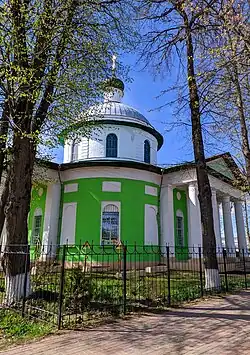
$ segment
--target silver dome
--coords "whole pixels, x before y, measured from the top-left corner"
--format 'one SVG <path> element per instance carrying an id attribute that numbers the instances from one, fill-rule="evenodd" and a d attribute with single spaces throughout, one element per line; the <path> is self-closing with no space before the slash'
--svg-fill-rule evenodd
<path id="1" fill-rule="evenodd" d="M 145 116 L 135 109 L 127 105 L 120 102 L 110 101 L 91 107 L 88 111 L 88 115 L 92 116 L 96 116 L 94 117 L 100 119 L 105 119 L 109 118 L 113 120 L 117 119 L 118 120 L 122 119 L 123 120 L 129 122 L 133 122 L 142 124 L 149 127 L 153 128 L 151 124 L 149 122 L 145 117 Z"/>

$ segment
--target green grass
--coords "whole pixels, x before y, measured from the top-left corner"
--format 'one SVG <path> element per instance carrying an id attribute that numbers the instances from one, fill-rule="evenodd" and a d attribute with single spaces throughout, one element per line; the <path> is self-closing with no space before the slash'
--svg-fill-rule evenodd
<path id="1" fill-rule="evenodd" d="M 87 324 L 87 321 L 93 319 L 97 320 L 108 316 L 117 315 L 122 315 L 123 311 L 123 298 L 124 282 L 121 274 L 117 273 L 103 272 L 89 272 L 84 273 L 79 269 L 66 269 L 64 277 L 64 290 L 62 304 L 62 309 L 64 324 L 77 323 L 82 324 Z M 169 298 L 172 306 L 180 305 L 185 302 L 200 298 L 202 294 L 201 289 L 199 272 L 171 270 L 170 275 L 170 298 L 168 288 L 168 274 L 164 271 L 158 271 L 151 274 L 146 274 L 137 270 L 131 270 L 127 272 L 126 291 L 127 311 L 142 308 L 153 308 L 164 309 L 169 306 Z M 48 273 L 41 270 L 36 274 L 31 276 L 33 292 L 38 292 L 40 296 L 36 298 L 26 299 L 26 312 L 32 317 L 49 322 L 56 325 L 57 319 L 59 302 L 58 298 L 60 290 L 60 273 L 52 270 Z M 228 274 L 228 287 L 230 293 L 245 288 L 245 284 L 244 275 Z M 206 293 L 204 275 L 203 273 L 203 296 L 217 294 L 214 290 Z M 226 291 L 224 275 L 221 275 L 221 294 Z M 248 287 L 250 287 L 250 278 L 247 274 L 247 279 Z M 0 302 L 4 294 L 0 292 Z"/>
<path id="2" fill-rule="evenodd" d="M 10 310 L 0 309 L 0 350 L 2 350 L 8 346 L 14 344 L 23 342 L 39 338 L 52 333 L 54 329 L 51 325 L 31 320 L 27 318 L 23 318 L 18 314 Z"/>

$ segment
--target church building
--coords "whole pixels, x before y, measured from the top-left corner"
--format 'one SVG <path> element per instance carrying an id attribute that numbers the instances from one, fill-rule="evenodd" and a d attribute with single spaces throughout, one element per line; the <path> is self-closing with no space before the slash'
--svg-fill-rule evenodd
<path id="1" fill-rule="evenodd" d="M 96 245 L 107 246 L 123 242 L 129 245 L 158 246 L 170 245 L 173 249 L 202 245 L 202 231 L 197 190 L 197 180 L 194 162 L 166 168 L 157 165 L 157 153 L 163 145 L 163 137 L 139 111 L 123 103 L 124 83 L 114 76 L 109 82 L 109 88 L 104 94 L 104 102 L 89 109 L 89 119 L 94 121 L 90 135 L 64 141 L 64 158 L 62 164 L 47 162 L 44 167 L 36 167 L 43 172 L 44 178 L 34 184 L 28 224 L 29 228 L 29 241 L 31 245 L 40 244 L 43 248 L 45 255 L 50 245 L 67 244 L 71 246 L 82 245 L 87 241 Z M 235 240 L 239 241 L 237 247 L 247 249 L 247 245 L 242 206 L 244 195 L 234 184 L 240 171 L 228 152 L 207 159 L 209 178 L 212 190 L 213 216 L 217 247 L 221 247 L 236 248 Z M 231 210 L 233 203 L 234 207 L 237 235 L 236 239 Z"/>

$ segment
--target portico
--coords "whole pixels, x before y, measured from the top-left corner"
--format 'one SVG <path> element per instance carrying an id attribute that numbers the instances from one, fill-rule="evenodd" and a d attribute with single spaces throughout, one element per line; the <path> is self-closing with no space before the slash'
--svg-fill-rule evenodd
<path id="1" fill-rule="evenodd" d="M 163 245 L 167 243 L 171 246 L 179 247 L 181 244 L 189 248 L 202 246 L 202 232 L 201 215 L 198 194 L 198 188 L 195 168 L 191 167 L 181 172 L 174 172 L 173 170 L 164 176 L 161 194 L 162 236 L 162 241 Z M 225 176 L 230 176 L 230 172 L 226 171 L 222 174 L 214 173 L 211 168 L 209 175 L 213 212 L 213 220 L 217 252 L 220 254 L 225 247 L 230 255 L 235 256 L 237 247 L 240 252 L 243 248 L 245 253 L 248 253 L 243 210 L 243 203 L 245 196 L 240 190 L 234 187 L 231 179 Z M 185 204 L 182 200 L 186 198 L 187 220 L 185 220 Z M 180 222 L 183 218 L 183 236 L 181 236 Z M 187 233 L 187 246 L 185 243 L 185 233 Z M 184 228 L 186 224 L 187 228 Z"/>

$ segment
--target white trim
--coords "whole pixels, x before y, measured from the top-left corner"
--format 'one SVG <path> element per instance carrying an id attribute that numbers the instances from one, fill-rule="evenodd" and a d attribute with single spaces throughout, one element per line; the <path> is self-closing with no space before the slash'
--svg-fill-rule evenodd
<path id="1" fill-rule="evenodd" d="M 70 184 L 66 184 L 64 187 L 64 193 L 77 192 L 78 190 L 78 183 L 72 183 Z"/>
<path id="2" fill-rule="evenodd" d="M 173 196 L 173 189 L 172 185 L 169 185 L 161 189 L 161 198 L 160 202 L 161 208 L 160 207 L 161 219 L 161 245 L 164 246 L 163 251 L 165 254 L 166 250 L 165 245 L 169 245 L 171 249 L 170 248 L 171 254 L 174 254 L 175 237 L 174 228 L 174 223 L 175 219 L 174 219 Z"/>
<path id="3" fill-rule="evenodd" d="M 75 244 L 75 240 L 76 222 L 77 206 L 77 202 L 72 202 L 68 203 L 63 203 L 62 224 L 61 232 L 60 243 L 61 245 L 66 244 L 72 245 Z M 71 207 L 73 208 L 73 214 L 74 215 L 70 216 L 70 220 L 66 219 L 65 215 L 67 207 L 68 208 Z M 68 229 L 69 228 L 70 226 L 71 231 L 70 235 L 65 235 L 65 229 L 68 234 L 67 228 Z"/>
<path id="4" fill-rule="evenodd" d="M 196 184 L 192 183 L 188 185 L 188 197 L 187 201 L 188 211 L 188 243 L 189 247 L 197 246 L 198 245 L 202 245 L 202 228 L 201 221 L 200 206 L 198 198 L 198 188 Z"/>
<path id="5" fill-rule="evenodd" d="M 34 217 L 39 216 L 43 216 L 43 212 L 41 208 L 36 208 L 34 212 L 33 219 L 33 223 L 34 221 Z"/>
<path id="6" fill-rule="evenodd" d="M 145 185 L 145 194 L 155 196 L 159 195 L 158 194 L 158 189 L 155 187 L 147 185 Z"/>
<path id="7" fill-rule="evenodd" d="M 74 168 L 62 172 L 62 179 L 64 182 L 74 180 L 85 178 L 118 178 L 143 181 L 157 184 L 158 186 L 160 183 L 160 175 L 155 173 L 149 172 L 149 171 L 130 168 L 114 167 L 108 167 L 99 166 L 95 167 L 90 167 Z"/>
<path id="8" fill-rule="evenodd" d="M 43 249 L 42 247 L 43 252 L 41 255 L 41 259 L 49 257 L 56 257 L 56 250 L 58 231 L 58 225 L 60 205 L 61 193 L 61 185 L 58 183 L 54 184 L 49 184 L 47 187 L 47 191 L 45 209 L 44 221 L 43 232 Z"/>
<path id="9" fill-rule="evenodd" d="M 240 201 L 235 201 L 234 204 L 235 215 L 236 221 L 236 226 L 238 243 L 238 247 L 241 251 L 243 248 L 246 253 L 247 251 L 247 243 L 245 229 L 244 216 L 243 218 L 242 202 Z"/>
<path id="10" fill-rule="evenodd" d="M 121 182 L 109 181 L 103 181 L 102 184 L 102 191 L 105 192 L 121 192 Z"/>
<path id="11" fill-rule="evenodd" d="M 144 245 L 159 245 L 158 225 L 157 216 L 158 209 L 156 205 L 146 204 L 145 203 L 144 212 Z M 151 215 L 150 212 L 152 208 L 154 211 L 154 215 L 152 220 L 150 220 Z M 156 227 L 152 231 L 152 226 Z"/>
<path id="12" fill-rule="evenodd" d="M 223 219 L 224 227 L 224 231 L 226 248 L 230 250 L 230 249 L 233 250 L 235 249 L 235 244 L 233 228 L 231 210 L 231 205 L 230 196 L 226 195 L 224 195 L 222 201 Z"/>
<path id="13" fill-rule="evenodd" d="M 115 158 L 119 158 L 120 156 L 120 143 L 119 145 L 120 141 L 120 138 L 119 131 L 114 132 L 111 128 L 111 131 L 107 131 L 105 132 L 104 145 L 104 157 L 106 158 L 110 158 L 108 157 L 107 157 L 106 152 L 107 138 L 109 134 L 114 134 L 117 138 L 117 157 Z"/>
<path id="14" fill-rule="evenodd" d="M 196 184 L 197 182 L 197 177 L 195 169 L 188 169 L 188 170 L 172 172 L 165 174 L 164 173 L 162 187 L 164 187 L 168 185 L 168 184 L 172 184 L 175 186 L 177 186 L 185 184 Z M 213 176 L 209 174 L 209 180 L 211 187 L 212 188 L 219 191 L 229 195 L 236 199 L 244 199 L 244 194 L 240 190 L 235 188 L 231 185 L 220 179 Z"/>
<path id="15" fill-rule="evenodd" d="M 176 217 L 182 217 L 184 220 L 184 215 L 182 211 L 178 209 L 176 212 Z"/>
<path id="16" fill-rule="evenodd" d="M 118 243 L 121 239 L 121 206 L 121 202 L 117 201 L 102 201 L 101 206 L 101 214 L 100 216 L 101 220 L 100 227 L 100 243 L 102 246 L 102 215 L 104 208 L 108 205 L 113 205 L 117 207 L 119 211 L 119 220 Z"/>

